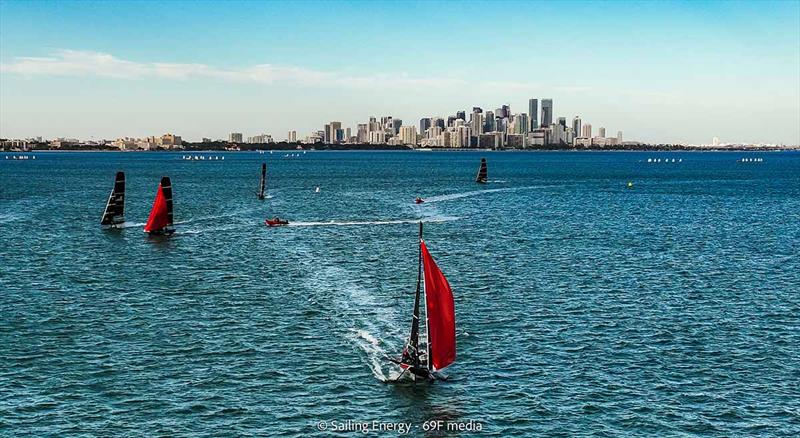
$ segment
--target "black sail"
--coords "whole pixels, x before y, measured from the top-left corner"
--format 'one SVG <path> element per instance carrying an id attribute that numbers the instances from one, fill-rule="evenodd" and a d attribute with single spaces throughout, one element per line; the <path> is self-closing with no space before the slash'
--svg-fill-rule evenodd
<path id="1" fill-rule="evenodd" d="M 124 172 L 117 172 L 114 186 L 108 199 L 106 207 L 101 221 L 101 225 L 113 227 L 124 222 L 125 181 L 125 177 Z"/>
<path id="2" fill-rule="evenodd" d="M 486 183 L 488 180 L 488 175 L 487 162 L 485 158 L 481 158 L 481 161 L 479 169 L 476 178 L 476 182 L 481 183 Z"/>
<path id="3" fill-rule="evenodd" d="M 266 174 L 267 168 L 266 163 L 262 163 L 261 170 L 261 174 L 260 185 L 258 194 L 258 198 L 261 199 L 265 199 L 266 179 Z"/>
<path id="4" fill-rule="evenodd" d="M 173 227 L 173 196 L 171 182 L 170 177 L 164 176 L 161 181 L 162 192 L 166 201 L 168 222 L 167 227 Z"/>

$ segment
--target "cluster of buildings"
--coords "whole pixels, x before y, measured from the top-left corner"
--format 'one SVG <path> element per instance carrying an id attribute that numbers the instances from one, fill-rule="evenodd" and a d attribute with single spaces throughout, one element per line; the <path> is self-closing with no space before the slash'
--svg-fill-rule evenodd
<path id="1" fill-rule="evenodd" d="M 181 137 L 173 134 L 168 133 L 161 136 L 153 136 L 142 138 L 137 138 L 125 137 L 116 139 L 111 142 L 111 146 L 118 148 L 121 150 L 144 150 L 167 149 L 183 149 L 182 145 L 183 143 Z"/>
<path id="2" fill-rule="evenodd" d="M 403 124 L 402 120 L 387 116 L 379 118 L 371 117 L 367 123 L 358 124 L 354 133 L 350 128 L 343 128 L 341 122 L 333 121 L 325 125 L 323 129 L 303 138 L 303 143 L 317 143 L 336 144 L 359 143 L 402 145 L 431 148 L 521 148 L 550 145 L 594 147 L 614 146 L 623 144 L 622 132 L 618 131 L 615 136 L 606 136 L 606 129 L 601 127 L 595 134 L 591 124 L 584 123 L 578 115 L 570 121 L 563 117 L 554 118 L 553 99 L 530 99 L 527 112 L 513 113 L 509 105 L 504 105 L 492 111 L 485 111 L 479 107 L 473 107 L 471 112 L 461 111 L 446 117 L 426 117 L 421 119 L 418 125 Z M 288 141 L 296 141 L 296 133 L 292 130 Z"/>

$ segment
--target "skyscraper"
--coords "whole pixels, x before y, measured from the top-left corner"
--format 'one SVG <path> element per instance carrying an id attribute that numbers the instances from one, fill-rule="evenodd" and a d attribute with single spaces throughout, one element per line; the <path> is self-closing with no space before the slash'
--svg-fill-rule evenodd
<path id="1" fill-rule="evenodd" d="M 239 133 L 233 132 L 229 134 L 229 142 L 234 143 L 240 143 L 244 140 L 243 139 L 242 133 Z"/>
<path id="2" fill-rule="evenodd" d="M 458 111 L 456 114 L 456 118 L 459 119 L 465 120 L 466 122 L 466 116 L 465 111 Z"/>
<path id="3" fill-rule="evenodd" d="M 416 127 L 412 126 L 401 126 L 399 130 L 399 137 L 402 143 L 406 145 L 416 145 L 417 140 L 417 136 Z"/>
<path id="4" fill-rule="evenodd" d="M 606 129 L 604 127 L 600 127 L 599 130 L 599 137 L 604 138 L 606 137 Z"/>
<path id="5" fill-rule="evenodd" d="M 400 127 L 402 126 L 402 120 L 400 119 L 393 119 L 392 122 L 392 134 L 394 135 L 398 135 Z"/>
<path id="6" fill-rule="evenodd" d="M 552 99 L 542 99 L 542 107 L 541 111 L 542 113 L 541 122 L 541 126 L 550 126 L 553 122 L 553 103 Z"/>
<path id="7" fill-rule="evenodd" d="M 529 99 L 529 112 L 528 112 L 530 119 L 530 132 L 539 127 L 538 108 L 538 99 Z"/>
<path id="8" fill-rule="evenodd" d="M 580 136 L 581 132 L 581 120 L 580 116 L 575 116 L 573 120 L 572 127 L 573 132 L 575 136 Z"/>
<path id="9" fill-rule="evenodd" d="M 557 124 L 561 125 L 565 130 L 567 128 L 566 119 L 565 117 L 559 117 L 557 120 Z"/>
<path id="10" fill-rule="evenodd" d="M 496 131 L 496 122 L 494 113 L 491 111 L 487 111 L 485 117 L 484 128 L 484 132 L 492 132 Z"/>
<path id="11" fill-rule="evenodd" d="M 582 130 L 581 137 L 587 138 L 591 138 L 592 136 L 592 125 L 587 123 L 583 125 Z"/>
<path id="12" fill-rule="evenodd" d="M 424 133 L 428 130 L 427 129 L 431 127 L 431 118 L 423 118 L 421 119 L 420 120 L 420 133 Z"/>

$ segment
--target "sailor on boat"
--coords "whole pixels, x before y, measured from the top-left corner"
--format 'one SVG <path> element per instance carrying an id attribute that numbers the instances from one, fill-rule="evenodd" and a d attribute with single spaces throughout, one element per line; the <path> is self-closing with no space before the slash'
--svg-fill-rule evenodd
<path id="1" fill-rule="evenodd" d="M 452 291 L 448 282 L 430 254 L 422 237 L 422 222 L 419 222 L 419 244 L 418 273 L 410 334 L 400 358 L 388 358 L 399 366 L 401 371 L 397 378 L 388 382 L 397 382 L 408 376 L 413 381 L 419 380 L 428 381 L 447 380 L 440 372 L 455 361 L 456 353 L 455 312 Z M 421 300 L 424 294 L 425 314 L 424 338 L 420 340 Z"/>
<path id="2" fill-rule="evenodd" d="M 425 202 L 421 197 L 417 197 L 415 200 L 416 205 L 417 204 L 420 204 Z"/>

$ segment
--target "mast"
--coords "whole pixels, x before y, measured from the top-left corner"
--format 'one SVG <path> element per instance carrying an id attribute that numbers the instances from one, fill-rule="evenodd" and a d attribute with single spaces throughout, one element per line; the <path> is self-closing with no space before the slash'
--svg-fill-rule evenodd
<path id="1" fill-rule="evenodd" d="M 415 299 L 412 320 L 411 332 L 407 346 L 403 354 L 402 362 L 415 367 L 419 367 L 419 328 L 420 306 L 421 289 L 422 267 L 422 253 L 420 246 L 418 258 L 418 274 L 415 295 Z M 419 234 L 420 242 L 422 237 L 422 221 L 419 224 Z"/>
<path id="2" fill-rule="evenodd" d="M 426 315 L 426 326 L 425 324 L 426 332 L 426 364 L 427 370 L 432 371 L 431 364 L 431 343 L 429 325 L 429 314 L 427 304 L 427 294 L 426 296 L 426 307 L 425 311 Z M 422 258 L 422 248 L 423 244 L 422 231 L 422 220 L 419 224 L 420 228 L 419 242 L 420 250 L 420 261 Z M 427 293 L 427 290 L 424 291 Z"/>

